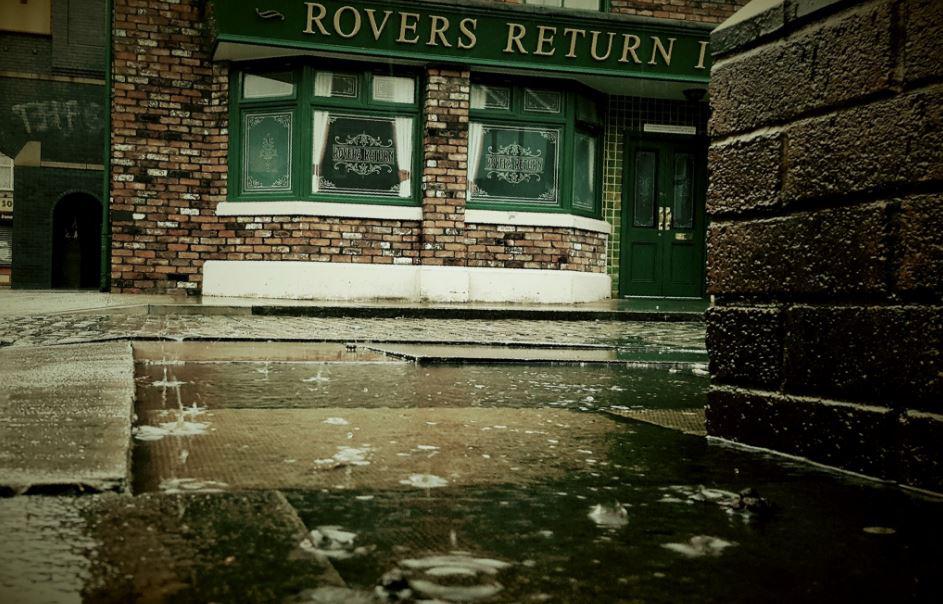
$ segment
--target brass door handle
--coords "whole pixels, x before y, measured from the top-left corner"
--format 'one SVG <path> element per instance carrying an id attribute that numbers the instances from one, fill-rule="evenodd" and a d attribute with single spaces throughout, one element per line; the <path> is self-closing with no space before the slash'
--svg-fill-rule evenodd
<path id="1" fill-rule="evenodd" d="M 672 227 L 672 209 L 668 206 L 665 210 L 665 221 L 664 230 L 670 230 Z"/>
<path id="2" fill-rule="evenodd" d="M 658 225 L 657 230 L 660 232 L 664 230 L 665 220 L 665 207 L 659 207 L 658 221 Z"/>

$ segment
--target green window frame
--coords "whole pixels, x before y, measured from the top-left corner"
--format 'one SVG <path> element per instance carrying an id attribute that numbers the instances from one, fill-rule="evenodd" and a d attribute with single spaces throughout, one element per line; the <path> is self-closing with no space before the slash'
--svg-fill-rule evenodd
<path id="1" fill-rule="evenodd" d="M 320 61 L 316 64 L 304 62 L 258 62 L 234 69 L 230 81 L 230 108 L 229 201 L 321 201 L 365 204 L 418 206 L 421 202 L 422 128 L 420 75 L 411 71 L 369 70 L 350 64 L 336 65 Z"/>
<path id="2" fill-rule="evenodd" d="M 601 219 L 602 160 L 602 122 L 596 97 L 589 91 L 575 90 L 573 83 L 562 85 L 547 81 L 519 82 L 512 83 L 498 80 L 477 80 L 472 83 L 468 154 L 468 186 L 467 207 L 471 209 L 565 213 Z"/>

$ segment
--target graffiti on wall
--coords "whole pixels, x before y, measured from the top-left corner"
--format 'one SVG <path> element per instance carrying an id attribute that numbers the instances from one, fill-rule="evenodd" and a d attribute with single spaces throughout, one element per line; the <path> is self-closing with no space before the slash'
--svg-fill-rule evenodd
<path id="1" fill-rule="evenodd" d="M 102 106 L 95 102 L 82 103 L 78 100 L 52 101 L 38 101 L 16 104 L 11 107 L 12 114 L 28 135 L 58 132 L 66 135 L 79 134 L 85 134 L 96 135 L 102 132 L 103 124 L 103 115 Z"/>

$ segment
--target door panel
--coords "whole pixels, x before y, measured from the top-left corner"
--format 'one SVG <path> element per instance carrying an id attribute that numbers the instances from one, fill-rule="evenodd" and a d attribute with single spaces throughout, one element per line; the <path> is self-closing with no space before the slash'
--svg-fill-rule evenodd
<path id="1" fill-rule="evenodd" d="M 702 297 L 704 292 L 704 247 L 705 217 L 704 210 L 706 149 L 694 140 L 632 140 L 627 134 L 623 180 L 622 255 L 620 262 L 620 296 Z"/>

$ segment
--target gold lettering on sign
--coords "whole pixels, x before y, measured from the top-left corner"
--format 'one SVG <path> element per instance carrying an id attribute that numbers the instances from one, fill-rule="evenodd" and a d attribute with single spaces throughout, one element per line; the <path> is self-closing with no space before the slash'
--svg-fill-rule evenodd
<path id="1" fill-rule="evenodd" d="M 699 59 L 695 69 L 705 69 L 705 62 L 707 50 L 709 45 L 709 41 L 699 41 Z"/>
<path id="2" fill-rule="evenodd" d="M 445 34 L 451 26 L 450 22 L 448 18 L 436 15 L 430 16 L 431 22 L 431 26 L 429 40 L 426 44 L 429 46 L 436 46 L 439 44 L 436 41 L 437 37 L 444 47 L 452 47 L 451 43 L 447 39 Z"/>
<path id="3" fill-rule="evenodd" d="M 577 34 L 582 37 L 585 37 L 586 31 L 581 29 L 565 28 L 564 31 L 564 35 L 570 37 L 569 46 L 569 51 L 565 56 L 568 58 L 576 58 L 576 50 Z"/>
<path id="4" fill-rule="evenodd" d="M 614 33 L 608 33 L 608 44 L 605 55 L 600 56 L 597 47 L 599 35 L 603 32 L 591 31 L 592 36 L 591 47 L 591 54 L 592 58 L 598 61 L 603 61 L 609 58 L 612 50 L 612 46 L 615 35 Z"/>
<path id="5" fill-rule="evenodd" d="M 307 12 L 307 26 L 303 33 L 308 34 L 315 34 L 314 28 L 316 25 L 322 36 L 330 36 L 330 34 L 325 28 L 321 21 L 325 17 L 327 10 L 322 4 L 311 2 L 306 2 Z M 314 13 L 317 9 L 317 14 Z"/>
<path id="6" fill-rule="evenodd" d="M 416 13 L 400 13 L 400 23 L 399 36 L 396 41 L 399 43 L 404 43 L 415 44 L 419 41 L 419 37 L 417 33 L 418 23 L 420 15 Z M 414 37 L 410 39 L 406 37 L 408 33 L 412 33 Z"/>
<path id="7" fill-rule="evenodd" d="M 660 38 L 656 36 L 651 36 L 654 43 L 652 51 L 651 59 L 648 64 L 653 65 L 657 65 L 657 54 L 661 54 L 666 66 L 670 66 L 671 59 L 675 38 L 668 38 L 669 42 L 668 49 L 666 50 Z"/>
<path id="8" fill-rule="evenodd" d="M 554 55 L 556 49 L 553 47 L 554 37 L 558 28 L 549 26 L 538 26 L 538 35 L 536 48 L 533 55 L 550 56 Z"/>
<path id="9" fill-rule="evenodd" d="M 362 20 L 358 10 L 351 6 L 345 6 L 340 8 L 335 12 L 333 22 L 335 32 L 343 38 L 352 38 L 358 34 L 362 25 Z M 353 13 L 353 27 L 349 32 L 344 32 L 342 26 L 342 19 L 345 12 Z"/>
<path id="10" fill-rule="evenodd" d="M 460 38 L 458 42 L 458 47 L 462 49 L 471 49 L 477 44 L 477 37 L 475 33 L 477 26 L 477 19 L 467 18 L 460 20 L 459 27 L 460 31 L 466 38 Z"/>
<path id="11" fill-rule="evenodd" d="M 623 63 L 627 63 L 629 54 L 631 54 L 633 60 L 637 65 L 642 63 L 636 52 L 642 42 L 638 36 L 629 34 L 623 34 L 623 50 L 619 62 Z"/>
<path id="12" fill-rule="evenodd" d="M 515 52 L 512 47 L 516 45 L 517 51 L 521 54 L 528 54 L 523 45 L 522 40 L 526 34 L 526 27 L 523 25 L 515 23 L 508 23 L 508 27 L 507 44 L 504 50 L 505 53 L 511 53 Z"/>
<path id="13" fill-rule="evenodd" d="M 376 20 L 374 9 L 365 9 L 374 38 L 378 41 L 387 24 L 387 23 L 393 12 L 388 10 L 384 11 L 383 20 L 378 24 Z"/>

